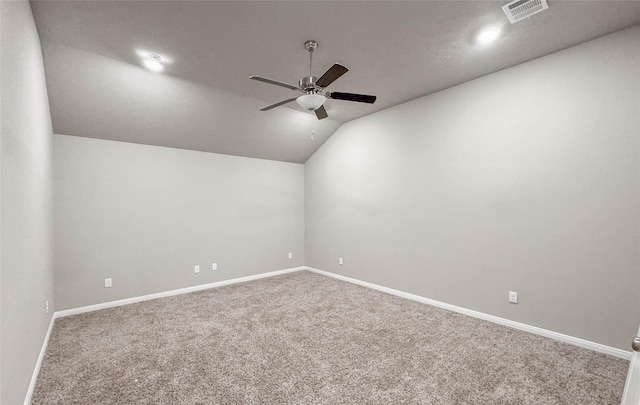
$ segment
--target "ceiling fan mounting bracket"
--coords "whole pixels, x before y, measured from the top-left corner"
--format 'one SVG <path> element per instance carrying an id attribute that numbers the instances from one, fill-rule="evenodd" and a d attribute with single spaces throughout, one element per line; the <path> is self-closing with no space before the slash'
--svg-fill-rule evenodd
<path id="1" fill-rule="evenodd" d="M 307 40 L 304 45 L 306 50 L 309 52 L 312 52 L 316 50 L 318 46 L 318 44 L 316 41 L 312 40 Z"/>

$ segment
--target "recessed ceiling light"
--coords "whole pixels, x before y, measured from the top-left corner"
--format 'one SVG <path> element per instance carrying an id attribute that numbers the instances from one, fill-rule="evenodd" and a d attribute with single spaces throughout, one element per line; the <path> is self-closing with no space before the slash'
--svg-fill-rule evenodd
<path id="1" fill-rule="evenodd" d="M 145 59 L 143 59 L 143 63 L 146 68 L 155 72 L 160 72 L 164 70 L 164 66 L 162 63 L 162 59 L 159 55 L 155 54 L 151 54 Z"/>
<path id="2" fill-rule="evenodd" d="M 480 32 L 476 38 L 478 43 L 482 45 L 486 45 L 495 41 L 499 36 L 501 32 L 500 28 L 496 27 L 487 27 Z"/>

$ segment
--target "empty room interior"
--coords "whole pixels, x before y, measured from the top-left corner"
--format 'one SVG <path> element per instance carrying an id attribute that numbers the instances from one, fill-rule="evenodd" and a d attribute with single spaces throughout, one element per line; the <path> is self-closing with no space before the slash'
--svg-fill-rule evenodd
<path id="1" fill-rule="evenodd" d="M 0 1 L 1 52 L 0 257 L 0 404 L 35 404 L 640 404 L 640 111 L 640 1 L 34 1 Z"/>

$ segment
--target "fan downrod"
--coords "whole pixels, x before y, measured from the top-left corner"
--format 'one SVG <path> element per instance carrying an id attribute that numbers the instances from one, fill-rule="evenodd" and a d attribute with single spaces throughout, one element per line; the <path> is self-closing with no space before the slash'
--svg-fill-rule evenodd
<path id="1" fill-rule="evenodd" d="M 309 65 L 309 76 L 301 78 L 298 84 L 301 90 L 302 90 L 307 94 L 313 94 L 317 92 L 317 88 L 316 85 L 317 77 L 314 77 L 312 73 L 312 53 L 317 49 L 318 45 L 317 41 L 309 40 L 304 43 L 305 48 L 309 53 L 310 60 Z"/>

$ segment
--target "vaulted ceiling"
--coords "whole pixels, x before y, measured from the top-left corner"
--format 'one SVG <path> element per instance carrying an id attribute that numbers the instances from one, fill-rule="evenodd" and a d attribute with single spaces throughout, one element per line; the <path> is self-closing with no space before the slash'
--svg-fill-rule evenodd
<path id="1" fill-rule="evenodd" d="M 549 9 L 513 25 L 509 23 L 500 6 L 507 2 L 483 1 L 254 1 L 31 1 L 43 47 L 45 70 L 55 133 L 302 163 L 344 122 L 468 81 L 636 24 L 640 24 L 640 1 L 549 1 Z M 311 38 L 320 44 L 313 56 L 313 74 L 318 77 L 336 61 L 351 70 L 329 86 L 328 90 L 378 95 L 375 105 L 328 99 L 325 105 L 330 118 L 319 120 L 293 102 L 263 113 L 260 108 L 298 95 L 294 91 L 247 79 L 251 75 L 260 75 L 293 85 L 309 72 L 309 55 L 302 44 Z M 140 53 L 161 54 L 165 63 L 165 71 L 157 74 L 142 67 Z M 488 24 L 503 30 L 497 41 L 484 47 L 476 42 L 476 35 Z"/>

